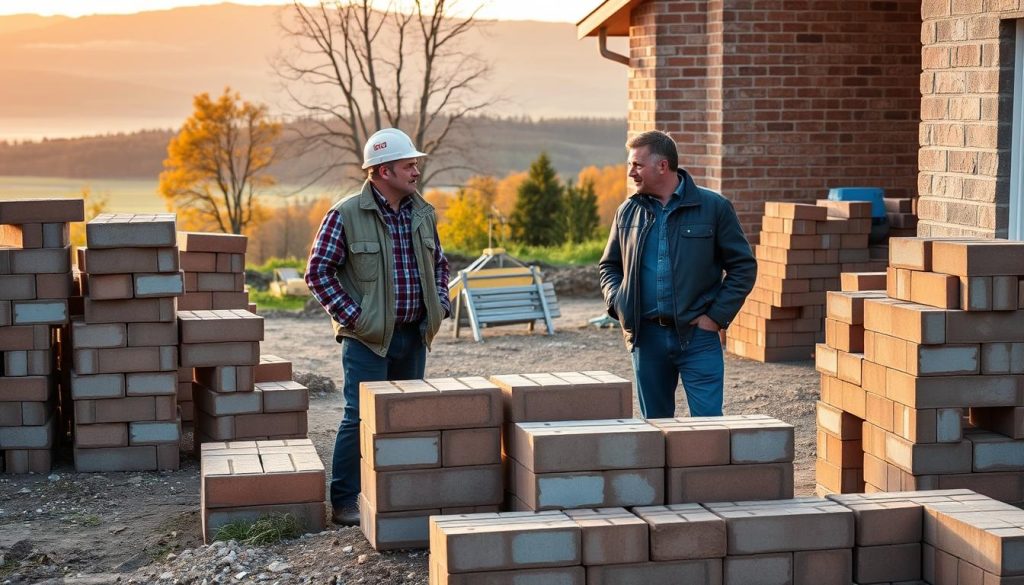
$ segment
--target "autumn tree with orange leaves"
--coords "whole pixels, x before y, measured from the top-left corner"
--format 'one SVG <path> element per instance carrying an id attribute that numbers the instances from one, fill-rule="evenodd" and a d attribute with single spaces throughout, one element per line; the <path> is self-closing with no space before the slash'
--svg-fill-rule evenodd
<path id="1" fill-rule="evenodd" d="M 259 206 L 258 197 L 261 190 L 275 184 L 275 179 L 267 171 L 275 159 L 274 141 L 281 133 L 282 125 L 270 119 L 267 107 L 242 100 L 240 94 L 226 88 L 221 96 L 214 99 L 207 93 L 198 94 L 193 101 L 194 111 L 168 146 L 168 154 L 159 181 L 159 192 L 166 199 L 170 209 L 178 212 L 182 228 L 236 234 L 244 233 L 245 229 L 265 217 L 266 211 Z"/>

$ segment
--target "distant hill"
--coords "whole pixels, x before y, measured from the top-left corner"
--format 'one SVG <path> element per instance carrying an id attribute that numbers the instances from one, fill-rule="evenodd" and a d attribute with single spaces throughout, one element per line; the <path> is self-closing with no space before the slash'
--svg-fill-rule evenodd
<path id="1" fill-rule="evenodd" d="M 101 134 L 111 130 L 176 127 L 191 111 L 191 96 L 201 92 L 218 93 L 228 84 L 248 100 L 267 103 L 275 113 L 288 113 L 291 107 L 270 64 L 284 42 L 277 22 L 287 16 L 286 7 L 222 4 L 124 15 L 96 15 L 77 18 L 39 17 L 30 15 L 0 16 L 0 138 Z M 480 88 L 485 98 L 500 98 L 499 105 L 488 115 L 544 117 L 626 117 L 626 67 L 599 57 L 595 40 L 577 41 L 573 24 L 514 21 L 487 21 L 466 38 L 466 49 L 492 64 L 492 79 Z"/>
<path id="2" fill-rule="evenodd" d="M 617 164 L 624 161 L 625 119 L 549 119 L 534 121 L 511 119 L 473 118 L 465 134 L 457 137 L 469 146 L 470 159 L 459 161 L 474 169 L 438 177 L 432 186 L 457 185 L 470 174 L 481 173 L 502 176 L 512 171 L 525 170 L 542 150 L 548 153 L 557 171 L 564 177 L 574 177 L 584 166 Z M 95 179 L 156 179 L 162 169 L 168 142 L 175 135 L 170 129 L 90 137 L 24 142 L 0 142 L 0 176 L 26 176 Z M 332 153 L 321 150 L 281 162 L 272 170 L 280 183 L 305 184 L 332 159 Z M 336 174 L 324 177 L 321 184 L 344 179 Z"/>

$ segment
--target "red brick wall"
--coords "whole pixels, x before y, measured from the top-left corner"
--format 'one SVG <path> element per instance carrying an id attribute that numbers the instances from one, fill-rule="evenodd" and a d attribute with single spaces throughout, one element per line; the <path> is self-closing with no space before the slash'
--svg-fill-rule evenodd
<path id="1" fill-rule="evenodd" d="M 1014 42 L 1014 22 L 1010 17 L 1020 17 L 1020 0 L 922 0 L 922 50 L 920 150 L 919 163 L 919 235 L 977 235 L 985 237 L 1007 237 L 1009 177 L 1009 153 L 1011 136 Z"/>
<path id="2" fill-rule="evenodd" d="M 920 0 L 712 0 L 705 2 L 650 0 L 634 10 L 632 17 L 629 135 L 656 127 L 673 133 L 679 143 L 682 163 L 704 184 L 731 198 L 749 235 L 757 234 L 765 200 L 810 201 L 824 197 L 829 186 L 883 186 L 888 196 L 915 196 L 920 98 Z"/>

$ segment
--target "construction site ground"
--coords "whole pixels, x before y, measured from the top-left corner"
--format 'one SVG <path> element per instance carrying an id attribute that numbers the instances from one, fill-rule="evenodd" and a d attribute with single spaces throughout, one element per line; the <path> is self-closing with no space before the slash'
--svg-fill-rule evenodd
<path id="1" fill-rule="evenodd" d="M 175 472 L 76 474 L 67 453 L 62 453 L 51 475 L 0 476 L 0 583 L 269 583 L 427 583 L 427 555 L 425 551 L 374 552 L 357 528 L 336 529 L 263 548 L 236 544 L 203 546 L 200 533 L 199 462 L 183 454 L 181 469 Z M 523 325 L 486 329 L 484 343 L 473 343 L 471 335 L 456 339 L 446 323 L 427 359 L 427 377 L 478 376 L 507 373 L 606 370 L 631 380 L 631 364 L 618 329 L 597 329 L 586 322 L 603 313 L 603 302 L 596 298 L 560 298 L 562 317 L 556 320 L 556 336 L 529 333 Z M 768 365 L 727 355 L 725 390 L 725 414 L 766 414 L 795 425 L 795 494 L 808 496 L 814 492 L 815 404 L 820 380 L 812 361 Z M 310 393 L 309 434 L 329 472 L 334 438 L 343 407 L 339 346 L 334 342 L 327 317 L 268 316 L 262 351 L 293 361 L 295 372 L 312 372 L 332 378 L 340 390 L 333 394 Z M 686 415 L 685 398 L 680 390 L 677 416 Z"/>

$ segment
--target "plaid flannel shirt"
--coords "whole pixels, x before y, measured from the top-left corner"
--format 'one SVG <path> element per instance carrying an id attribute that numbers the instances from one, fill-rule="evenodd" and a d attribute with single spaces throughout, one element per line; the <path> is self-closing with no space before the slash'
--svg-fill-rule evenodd
<path id="1" fill-rule="evenodd" d="M 310 252 L 305 280 L 313 295 L 333 318 L 344 327 L 352 328 L 361 311 L 360 307 L 344 289 L 337 277 L 337 272 L 344 264 L 347 257 L 347 248 L 342 215 L 333 209 L 326 214 Z M 392 276 L 395 287 L 396 324 L 416 323 L 424 318 L 425 310 L 419 270 L 414 253 L 412 239 L 412 203 L 410 199 L 403 200 L 398 211 L 393 210 L 374 187 L 373 192 L 393 244 L 394 264 Z M 451 304 L 448 296 L 449 266 L 439 240 L 435 233 L 435 275 L 440 303 L 445 317 L 451 315 Z"/>

